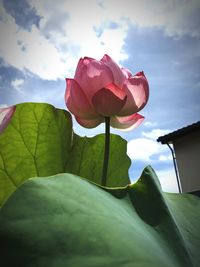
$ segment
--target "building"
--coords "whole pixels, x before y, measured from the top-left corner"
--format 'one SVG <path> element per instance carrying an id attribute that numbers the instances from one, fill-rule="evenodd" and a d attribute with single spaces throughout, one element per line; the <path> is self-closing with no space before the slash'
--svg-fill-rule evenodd
<path id="1" fill-rule="evenodd" d="M 177 180 L 179 188 L 179 192 L 188 192 L 193 193 L 199 195 L 200 193 L 200 121 L 193 124 L 175 131 L 166 135 L 160 137 L 156 140 L 163 144 L 167 144 L 172 153 L 174 164 Z"/>

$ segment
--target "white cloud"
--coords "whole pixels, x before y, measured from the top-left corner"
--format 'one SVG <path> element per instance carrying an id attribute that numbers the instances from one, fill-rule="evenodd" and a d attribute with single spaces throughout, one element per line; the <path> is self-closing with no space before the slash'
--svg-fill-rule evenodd
<path id="1" fill-rule="evenodd" d="M 152 159 L 153 156 L 157 156 L 167 151 L 167 147 L 165 146 L 163 146 L 156 142 L 156 141 L 145 138 L 137 138 L 128 142 L 127 149 L 127 153 L 130 158 L 134 160 L 144 161 L 146 162 L 150 162 L 154 159 Z"/>
<path id="2" fill-rule="evenodd" d="M 0 55 L 4 58 L 5 62 L 21 70 L 27 70 L 37 75 L 42 79 L 53 80 L 73 76 L 79 58 L 83 56 L 88 56 L 100 59 L 106 53 L 110 54 L 116 61 L 124 60 L 127 56 L 122 49 L 126 35 L 127 23 L 121 23 L 119 28 L 111 29 L 106 29 L 100 37 L 96 35 L 95 26 L 98 28 L 104 21 L 110 19 L 107 13 L 106 17 L 104 10 L 94 1 L 89 1 L 85 4 L 78 1 L 69 2 L 65 1 L 61 1 L 59 5 L 52 1 L 54 8 L 49 8 L 45 1 L 31 1 L 32 6 L 34 6 L 39 14 L 42 18 L 39 29 L 33 25 L 31 31 L 20 28 L 16 24 L 14 18 L 7 14 L 2 5 L 1 7 L 3 20 L 0 23 L 0 30 L 1 34 L 4 38 L 0 45 Z M 56 17 L 60 19 L 60 24 L 56 25 L 55 19 L 51 19 Z M 65 17 L 60 15 L 65 13 Z M 66 14 L 69 14 L 69 20 L 68 18 Z"/>
<path id="3" fill-rule="evenodd" d="M 143 123 L 143 127 L 144 126 L 148 128 L 154 127 L 157 126 L 157 122 L 155 122 L 147 121 Z"/>
<path id="4" fill-rule="evenodd" d="M 129 141 L 127 147 L 127 153 L 131 159 L 135 160 L 149 162 L 147 163 L 158 161 L 164 162 L 168 162 L 172 161 L 171 153 L 169 153 L 169 151 L 168 147 L 157 142 L 157 138 L 170 132 L 170 130 L 164 129 L 153 129 L 152 131 L 144 132 L 142 132 L 142 136 L 145 136 L 143 137 L 134 139 Z"/>
<path id="5" fill-rule="evenodd" d="M 174 169 L 173 168 L 169 168 L 171 169 L 156 171 L 156 173 L 157 175 L 161 184 L 162 190 L 166 192 L 171 192 L 175 193 L 178 192 L 178 188 L 177 181 Z"/>
<path id="6" fill-rule="evenodd" d="M 27 70 L 33 73 L 43 79 L 54 80 L 58 78 L 64 76 L 66 72 L 65 65 L 61 60 L 60 56 L 57 50 L 54 45 L 49 42 L 45 37 L 41 35 L 40 31 L 34 26 L 32 27 L 32 31 L 29 32 L 23 29 L 18 27 L 15 23 L 14 19 L 9 15 L 4 10 L 2 19 L 0 22 L 0 30 L 1 36 L 4 36 L 3 40 L 0 43 L 0 56 L 4 59 L 6 63 L 15 67 L 23 71 Z M 3 9 L 3 5 L 0 8 Z"/>
<path id="7" fill-rule="evenodd" d="M 22 79 L 16 79 L 12 81 L 11 84 L 15 90 L 18 90 L 16 91 L 21 92 L 22 86 L 24 84 L 24 80 Z"/>
<path id="8" fill-rule="evenodd" d="M 69 1 L 61 1 L 58 6 L 53 1 L 54 9 L 49 9 L 45 1 L 34 1 L 36 0 L 30 2 L 38 11 L 39 15 L 43 17 L 40 27 L 44 34 L 48 34 L 52 43 L 54 43 L 57 48 L 63 55 L 63 59 L 68 63 L 68 58 L 75 56 L 67 53 L 73 52 L 75 55 L 77 64 L 77 57 L 88 55 L 95 58 L 101 58 L 104 53 L 108 53 L 118 61 L 126 58 L 126 54 L 122 49 L 126 35 L 127 27 L 127 23 L 120 19 L 119 15 L 115 16 L 114 20 L 121 26 L 114 29 L 109 29 L 105 26 L 107 22 L 112 20 L 112 12 L 109 12 L 101 8 L 97 1 L 89 0 L 85 2 L 78 0 L 74 0 L 73 3 Z M 68 16 L 69 18 L 59 22 L 62 25 L 57 25 L 57 29 L 46 26 L 52 24 L 52 19 L 56 13 L 61 15 L 64 11 Z M 99 37 L 95 29 L 102 29 L 103 33 Z M 65 53 L 61 51 L 65 48 Z"/>
<path id="9" fill-rule="evenodd" d="M 105 9 L 110 11 L 110 15 L 112 19 L 122 17 L 128 18 L 130 22 L 138 26 L 143 27 L 158 27 L 163 28 L 168 35 L 173 36 L 173 35 L 178 36 L 185 34 L 193 36 L 200 36 L 199 24 L 199 20 L 200 0 L 185 0 L 181 1 L 177 0 L 164 1 L 144 0 L 137 1 L 135 0 L 128 0 L 120 1 L 116 4 L 116 0 L 104 0 L 103 3 Z"/>
<path id="10" fill-rule="evenodd" d="M 0 29 L 1 36 L 5 36 L 0 43 L 0 55 L 4 58 L 5 62 L 21 70 L 27 70 L 43 79 L 54 80 L 61 78 L 73 76 L 79 56 L 89 56 L 100 59 L 104 53 L 108 53 L 118 62 L 127 58 L 128 54 L 123 49 L 127 35 L 128 29 L 131 23 L 140 27 L 161 27 L 170 35 L 175 35 L 188 34 L 194 36 L 199 36 L 199 27 L 196 27 L 197 22 L 192 24 L 192 16 L 199 7 L 199 0 L 183 1 L 168 1 L 126 0 L 117 2 L 113 0 L 101 1 L 101 5 L 96 1 L 91 0 L 83 1 L 78 0 L 68 1 L 61 0 L 57 2 L 50 0 L 48 2 L 43 0 L 30 0 L 30 4 L 37 10 L 38 15 L 42 17 L 39 29 L 33 25 L 31 31 L 27 31 L 21 28 L 16 25 L 14 18 L 7 14 L 1 2 L 0 5 L 1 14 Z M 115 23 L 116 27 L 108 27 L 109 22 Z M 100 34 L 96 33 L 98 28 Z"/>
<path id="11" fill-rule="evenodd" d="M 169 129 L 153 129 L 152 131 L 146 132 L 142 132 L 142 135 L 145 137 L 155 140 L 157 140 L 158 137 L 165 135 L 171 132 Z"/>
<path id="12" fill-rule="evenodd" d="M 160 155 L 158 159 L 160 160 L 158 161 L 165 161 L 163 162 L 170 161 L 172 160 L 172 155 L 170 154 L 166 155 Z"/>

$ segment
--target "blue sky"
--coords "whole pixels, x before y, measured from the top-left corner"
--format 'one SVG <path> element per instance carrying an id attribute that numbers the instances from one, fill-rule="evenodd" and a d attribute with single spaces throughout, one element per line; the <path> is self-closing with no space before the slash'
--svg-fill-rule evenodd
<path id="1" fill-rule="evenodd" d="M 128 141 L 128 153 L 132 160 L 132 165 L 130 169 L 130 176 L 133 182 L 138 178 L 143 168 L 149 164 L 155 169 L 165 191 L 176 192 L 177 188 L 171 155 L 168 148 L 155 142 L 158 137 L 172 131 L 198 121 L 200 112 L 200 78 L 199 74 L 200 64 L 200 0 L 171 0 L 167 1 L 143 0 L 139 1 L 131 0 L 116 1 L 112 0 L 103 1 L 87 0 L 61 0 L 57 1 L 47 0 L 0 0 L 0 106 L 9 105 L 27 101 L 36 102 L 47 102 L 61 108 L 66 108 L 64 103 L 65 83 L 65 77 L 73 77 L 79 57 L 88 56 L 99 59 L 106 53 L 123 66 L 130 69 L 134 73 L 143 70 L 148 78 L 150 89 L 150 98 L 148 104 L 140 113 L 146 117 L 145 122 L 135 130 L 128 132 L 124 132 L 112 129 L 112 132 L 120 135 Z M 91 130 L 87 130 L 74 123 L 74 128 L 77 134 L 91 136 L 105 131 L 103 125 Z"/>

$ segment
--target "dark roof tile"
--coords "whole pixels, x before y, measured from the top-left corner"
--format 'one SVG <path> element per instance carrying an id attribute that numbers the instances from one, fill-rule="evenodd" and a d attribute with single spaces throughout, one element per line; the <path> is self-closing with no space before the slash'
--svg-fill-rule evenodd
<path id="1" fill-rule="evenodd" d="M 192 124 L 177 130 L 173 132 L 166 135 L 162 136 L 157 139 L 157 141 L 163 143 L 161 144 L 165 144 L 184 135 L 185 135 L 194 131 L 200 129 L 200 121 L 197 122 Z"/>

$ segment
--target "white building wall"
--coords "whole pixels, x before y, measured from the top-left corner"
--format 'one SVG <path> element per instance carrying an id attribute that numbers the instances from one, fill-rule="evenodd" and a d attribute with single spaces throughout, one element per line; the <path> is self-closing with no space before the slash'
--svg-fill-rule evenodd
<path id="1" fill-rule="evenodd" d="M 182 192 L 189 192 L 193 191 L 200 190 L 200 130 L 187 134 L 185 136 L 175 139 L 173 142 L 175 152 L 177 163 L 179 174 L 181 184 Z"/>

